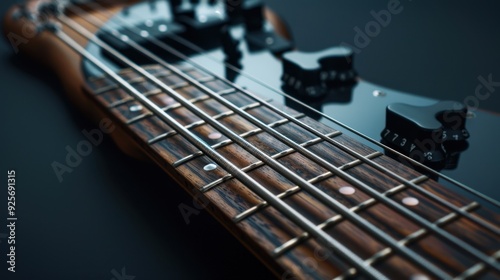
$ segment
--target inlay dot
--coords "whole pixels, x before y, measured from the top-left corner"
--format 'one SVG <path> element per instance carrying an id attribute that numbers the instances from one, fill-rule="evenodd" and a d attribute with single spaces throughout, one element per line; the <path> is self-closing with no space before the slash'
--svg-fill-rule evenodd
<path id="1" fill-rule="evenodd" d="M 349 186 L 344 186 L 339 189 L 339 192 L 344 195 L 351 195 L 355 193 L 355 189 L 353 187 Z"/>
<path id="2" fill-rule="evenodd" d="M 216 169 L 217 167 L 217 165 L 212 163 L 205 165 L 203 169 L 206 171 L 211 171 Z"/>
<path id="3" fill-rule="evenodd" d="M 168 96 L 162 96 L 159 98 L 164 105 L 168 105 L 174 102 L 175 100 L 172 98 Z"/>
<path id="4" fill-rule="evenodd" d="M 158 26 L 158 30 L 161 32 L 166 32 L 167 30 L 167 25 L 163 24 L 161 24 Z"/>
<path id="5" fill-rule="evenodd" d="M 208 138 L 213 140 L 220 139 L 222 136 L 222 134 L 218 132 L 213 132 L 209 134 L 208 137 Z"/>
<path id="6" fill-rule="evenodd" d="M 149 36 L 149 32 L 145 30 L 141 30 L 143 31 L 140 31 L 140 35 L 143 37 L 148 37 Z"/>
<path id="7" fill-rule="evenodd" d="M 402 203 L 408 206 L 415 206 L 419 204 L 419 200 L 417 198 L 411 197 L 406 197 L 402 199 Z"/>
<path id="8" fill-rule="evenodd" d="M 421 274 L 415 274 L 410 276 L 410 280 L 429 280 L 430 278 L 425 275 Z"/>
<path id="9" fill-rule="evenodd" d="M 129 107 L 129 110 L 132 112 L 137 112 L 142 110 L 144 108 L 140 105 L 133 105 Z"/>
<path id="10" fill-rule="evenodd" d="M 130 38 L 126 35 L 121 35 L 120 38 L 122 41 L 128 41 L 129 39 Z"/>
<path id="11" fill-rule="evenodd" d="M 149 19 L 145 21 L 145 25 L 148 27 L 152 27 L 154 23 L 153 22 L 153 21 Z"/>

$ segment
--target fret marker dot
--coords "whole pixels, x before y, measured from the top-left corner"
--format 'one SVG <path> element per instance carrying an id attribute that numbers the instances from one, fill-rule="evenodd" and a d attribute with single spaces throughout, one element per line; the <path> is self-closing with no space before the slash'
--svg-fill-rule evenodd
<path id="1" fill-rule="evenodd" d="M 429 280 L 430 278 L 425 275 L 421 274 L 415 274 L 411 276 L 410 279 L 411 280 Z"/>
<path id="2" fill-rule="evenodd" d="M 133 105 L 129 107 L 129 110 L 132 112 L 137 112 L 142 110 L 144 108 L 140 105 Z"/>
<path id="3" fill-rule="evenodd" d="M 408 206 L 415 206 L 419 204 L 419 200 L 417 198 L 411 197 L 406 197 L 402 199 L 402 203 Z"/>
<path id="4" fill-rule="evenodd" d="M 217 165 L 212 163 L 205 165 L 203 169 L 206 171 L 211 171 L 216 169 L 217 167 Z"/>
<path id="5" fill-rule="evenodd" d="M 121 35 L 120 38 L 122 41 L 128 41 L 129 39 L 130 38 L 126 35 Z"/>
<path id="6" fill-rule="evenodd" d="M 175 100 L 172 98 L 168 96 L 161 96 L 160 98 L 161 102 L 165 105 L 168 105 L 174 102 Z"/>
<path id="7" fill-rule="evenodd" d="M 208 136 L 208 138 L 214 140 L 218 139 L 222 137 L 222 134 L 217 132 L 212 132 L 214 133 L 210 133 Z"/>
<path id="8" fill-rule="evenodd" d="M 158 30 L 161 32 L 166 32 L 167 30 L 167 25 L 163 24 L 162 24 L 158 26 Z"/>
<path id="9" fill-rule="evenodd" d="M 153 21 L 148 19 L 148 20 L 145 21 L 145 25 L 148 27 L 152 27 L 153 25 Z"/>
<path id="10" fill-rule="evenodd" d="M 149 36 L 149 32 L 145 30 L 141 30 L 143 31 L 140 31 L 140 35 L 143 37 L 148 37 Z"/>
<path id="11" fill-rule="evenodd" d="M 351 195 L 355 193 L 355 189 L 352 187 L 348 186 L 344 186 L 339 189 L 339 192 L 344 195 Z"/>

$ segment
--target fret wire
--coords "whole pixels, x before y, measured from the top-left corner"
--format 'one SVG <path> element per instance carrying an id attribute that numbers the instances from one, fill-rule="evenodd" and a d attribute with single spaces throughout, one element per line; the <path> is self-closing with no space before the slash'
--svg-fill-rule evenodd
<path id="1" fill-rule="evenodd" d="M 134 100 L 131 96 L 129 96 L 125 98 L 117 101 L 108 105 L 108 108 L 114 108 Z M 143 93 L 143 95 L 148 97 L 156 95 L 162 93 L 162 91 L 158 89 L 154 89 Z M 176 90 L 184 87 L 189 85 L 185 82 L 180 83 L 176 84 L 175 84 L 170 87 L 175 90 Z M 193 101 L 196 102 L 198 101 Z"/>
<path id="2" fill-rule="evenodd" d="M 226 135 L 245 149 L 289 180 L 296 184 L 323 203 L 343 215 L 359 227 L 370 233 L 375 238 L 389 246 L 394 250 L 408 258 L 433 275 L 443 278 L 449 277 L 446 273 L 426 260 L 409 248 L 399 246 L 391 236 L 356 214 L 349 212 L 346 207 L 296 174 L 255 147 L 218 122 L 213 120 L 197 107 L 189 104 L 186 99 L 170 89 L 162 82 L 116 51 L 111 47 L 85 29 L 80 27 L 67 17 L 59 16 L 61 21 L 102 48 L 109 52 L 133 69 L 155 83 L 163 89 L 171 93 L 173 98 L 182 103 L 186 108 L 190 107 L 193 112 L 216 128 L 223 131 Z M 259 120 L 241 110 L 225 99 L 216 95 L 208 88 L 194 80 L 135 42 L 128 39 L 125 43 L 187 80 L 197 87 L 205 91 L 222 104 L 232 109 L 246 119 L 294 149 L 320 164 L 327 169 L 348 182 L 358 186 L 387 205 L 398 210 L 418 223 L 443 236 L 456 245 L 494 268 L 500 270 L 500 266 L 486 258 L 484 254 L 463 241 L 438 228 L 433 228 L 431 223 L 397 203 L 386 198 L 366 184 L 337 168 L 315 154 L 307 150 L 280 133 L 269 128 Z M 119 38 L 118 33 L 112 35 Z"/>
<path id="3" fill-rule="evenodd" d="M 354 253 L 337 240 L 326 233 L 317 229 L 313 223 L 290 206 L 279 199 L 267 189 L 234 165 L 202 141 L 198 137 L 188 130 L 187 130 L 174 119 L 164 112 L 157 106 L 124 80 L 82 47 L 74 40 L 60 29 L 53 31 L 55 36 L 100 69 L 111 77 L 117 82 L 121 84 L 123 88 L 133 95 L 145 106 L 149 109 L 157 112 L 160 118 L 172 127 L 175 127 L 183 137 L 205 153 L 213 160 L 227 171 L 235 176 L 239 180 L 258 195 L 265 199 L 274 207 L 292 221 L 315 236 L 325 245 L 349 263 L 354 266 L 367 276 L 373 279 L 389 279 L 371 266 L 366 266 L 361 258 Z M 70 19 L 64 16 L 57 16 L 58 20 L 65 22 Z"/>
<path id="4" fill-rule="evenodd" d="M 469 279 L 484 271 L 486 268 L 486 266 L 482 263 L 478 263 L 476 264 L 465 271 L 460 275 L 454 278 L 456 280 L 462 280 Z M 500 259 L 500 250 L 491 255 L 493 256 L 491 257 L 497 260 Z"/>
<path id="5" fill-rule="evenodd" d="M 115 84 L 111 84 L 106 86 L 101 87 L 98 89 L 94 90 L 94 92 L 97 96 L 98 95 L 102 94 L 111 90 L 118 89 L 119 87 L 119 86 Z M 132 83 L 137 83 L 145 81 L 144 77 L 135 77 L 128 81 L 129 83 L 134 84 Z"/>
<path id="6" fill-rule="evenodd" d="M 163 92 L 159 89 L 152 89 L 154 90 L 147 91 L 142 94 L 147 97 L 148 97 L 160 94 L 161 93 Z"/>
<path id="7" fill-rule="evenodd" d="M 422 238 L 430 232 L 424 229 L 419 229 L 399 241 L 399 243 L 405 246 Z M 370 257 L 365 261 L 369 264 L 372 265 L 376 262 L 388 257 L 392 252 L 390 248 L 384 248 Z M 441 218 L 437 220 L 434 224 L 441 227 L 452 222 L 456 220 L 461 217 L 456 212 L 452 212 Z M 462 210 L 470 212 L 471 211 L 478 208 L 479 204 L 477 202 L 473 202 L 461 208 Z M 344 279 L 355 275 L 355 270 L 351 268 L 347 272 L 340 276 L 334 279 Z"/>
<path id="8" fill-rule="evenodd" d="M 161 70 L 164 72 L 159 72 L 155 74 L 162 74 L 162 76 L 170 75 L 172 73 L 166 69 L 155 67 L 155 65 L 150 65 L 143 68 L 148 71 Z M 118 73 L 122 75 L 133 74 L 133 71 L 130 69 L 126 68 L 118 71 Z M 154 74 L 156 73 L 151 73 Z"/>
<path id="9" fill-rule="evenodd" d="M 178 103 L 175 103 L 161 108 L 162 110 L 166 112 L 182 107 L 182 104 Z M 210 99 L 210 96 L 204 95 L 206 96 L 204 96 L 197 97 L 187 100 L 193 104 L 206 100 Z M 147 113 L 146 113 L 134 118 L 133 122 L 128 123 L 126 124 L 131 124 L 151 116 L 153 116 Z M 155 139 L 155 141 L 148 144 L 152 144 L 163 139 Z M 230 93 L 225 93 L 224 95 L 230 94 L 233 92 L 228 92 Z M 248 109 L 252 109 L 250 108 L 245 108 Z"/>
<path id="10" fill-rule="evenodd" d="M 215 79 L 215 77 L 211 76 L 207 76 L 199 79 L 197 79 L 200 83 L 204 83 L 212 81 L 216 80 Z"/>
<path id="11" fill-rule="evenodd" d="M 130 96 L 127 96 L 127 97 L 112 103 L 108 105 L 108 108 L 113 108 L 117 107 L 134 100 L 135 99 Z M 152 90 L 144 92 L 144 96 L 151 96 L 156 95 L 161 93 L 163 92 L 159 89 L 152 89 Z M 189 85 L 189 84 L 185 82 L 182 82 L 169 86 L 173 89 L 180 89 Z"/>
<path id="12" fill-rule="evenodd" d="M 125 104 L 136 99 L 132 98 L 134 97 L 128 96 L 127 97 L 114 102 L 109 104 L 108 108 L 114 108 Z"/>
<path id="13" fill-rule="evenodd" d="M 216 180 L 198 189 L 202 192 L 206 192 L 219 185 L 222 183 L 227 181 L 233 178 L 232 174 L 228 174 L 223 177 Z M 241 169 L 242 171 L 247 173 L 255 169 L 264 165 L 264 162 L 260 161 L 257 161 Z M 270 157 L 274 159 L 278 159 L 290 154 L 296 150 L 290 148 L 275 154 Z M 307 147 L 318 143 L 323 140 L 320 138 L 316 138 L 305 142 L 300 145 Z M 330 133 L 330 137 L 336 137 L 342 133 L 337 131 Z"/>
<path id="14" fill-rule="evenodd" d="M 180 159 L 171 165 L 175 168 L 183 164 L 187 163 L 187 162 L 196 158 L 199 156 L 204 155 L 199 151 L 196 152 L 181 159 Z M 232 143 L 234 143 L 229 139 L 222 141 L 213 145 L 212 146 L 213 149 L 216 149 L 224 147 Z M 245 138 L 256 134 L 262 131 L 259 129 L 255 129 L 243 133 L 239 135 L 240 137 Z M 273 127 L 284 124 L 289 120 L 286 119 L 283 119 L 276 121 L 269 124 L 269 126 Z M 298 114 L 296 117 L 306 116 L 303 114 Z"/>
<path id="15" fill-rule="evenodd" d="M 256 213 L 256 212 L 265 208 L 269 205 L 266 201 L 263 201 L 258 204 L 248 209 L 233 217 L 233 222 L 237 223 Z M 313 184 L 321 182 L 333 176 L 332 172 L 327 172 L 314 177 L 308 181 Z M 300 188 L 297 186 L 295 186 L 277 195 L 281 199 L 286 198 L 300 191 Z M 360 160 L 356 159 L 339 167 L 343 170 L 349 169 L 362 163 Z M 365 156 L 368 158 L 374 158 L 383 155 L 383 154 L 379 152 L 375 152 Z M 320 140 L 322 138 L 315 138 Z"/>
<path id="16" fill-rule="evenodd" d="M 305 232 L 296 237 L 291 239 L 273 250 L 273 256 L 278 257 L 297 246 L 301 243 L 305 241 L 310 238 L 309 233 Z M 378 201 L 373 198 L 370 198 L 348 209 L 353 212 L 358 212 L 369 207 L 374 205 Z M 325 229 L 329 227 L 334 225 L 343 220 L 343 218 L 340 214 L 330 218 L 318 226 L 321 229 Z M 384 192 L 383 195 L 388 196 L 393 195 L 401 191 L 407 187 L 403 184 L 401 184 Z M 421 183 L 429 178 L 426 176 L 422 175 L 412 180 L 412 182 Z"/>
<path id="17" fill-rule="evenodd" d="M 500 202 L 488 197 L 477 191 L 445 175 L 440 173 L 413 159 L 373 139 L 335 119 L 313 108 L 291 96 L 281 91 L 276 90 L 271 86 L 259 80 L 228 63 L 222 63 L 227 67 L 236 72 L 269 89 L 300 104 L 305 107 L 312 110 L 338 125 L 348 130 L 372 143 L 406 159 L 429 172 L 440 177 L 465 190 L 489 202 L 493 205 L 500 207 Z M 153 37 L 150 36 L 146 39 L 166 51 L 171 53 L 204 71 L 213 75 L 222 81 L 229 85 L 231 85 L 249 96 L 254 98 L 258 101 L 259 97 L 251 93 L 250 92 L 208 69 L 166 44 Z M 199 53 L 203 53 L 205 51 L 196 45 L 172 33 L 173 39 Z M 122 22 L 127 29 L 137 33 L 142 31 L 136 27 L 131 25 L 119 16 L 115 17 Z M 113 16 L 101 8 L 95 11 L 102 13 L 106 13 L 110 16 Z M 100 6 L 98 3 L 85 3 L 89 6 Z M 103 23 L 101 20 L 92 15 L 90 15 L 95 21 Z M 220 61 L 209 55 L 207 56 L 219 64 Z M 92 23 L 92 20 L 87 20 L 99 28 L 101 24 Z M 269 105 L 271 109 L 280 111 L 280 110 L 271 105 Z"/>
<path id="18" fill-rule="evenodd" d="M 148 140 L 148 144 L 150 145 L 158 142 L 176 134 L 175 131 L 170 131 L 168 132 L 160 135 Z M 217 120 L 234 115 L 235 113 L 232 111 L 228 111 L 215 115 L 211 117 L 213 120 Z M 185 128 L 190 129 L 206 124 L 206 121 L 202 120 L 198 121 L 197 121 L 185 126 Z M 244 110 L 248 110 L 256 108 L 260 106 L 262 104 L 257 103 L 253 103 L 240 107 Z M 173 104 L 177 106 L 171 106 L 165 107 L 168 109 L 161 108 L 164 112 L 181 107 L 181 103 Z M 144 116 L 142 115 L 137 117 L 137 118 L 142 117 Z M 138 120 L 136 119 L 135 118 L 134 122 Z M 176 105 L 179 104 L 178 106 Z"/>
<path id="19" fill-rule="evenodd" d="M 129 125 L 130 125 L 144 119 L 148 117 L 150 117 L 154 115 L 152 112 L 147 112 L 145 113 L 140 115 L 126 121 L 126 124 Z"/>
<path id="20" fill-rule="evenodd" d="M 118 85 L 114 84 L 110 84 L 110 85 L 105 86 L 98 89 L 94 90 L 94 94 L 97 95 L 98 95 L 102 94 L 111 90 L 117 89 L 119 88 Z M 135 77 L 130 79 L 127 81 L 131 84 L 134 84 L 144 82 L 147 80 L 143 77 Z M 161 73 L 156 76 L 158 78 L 168 76 L 172 73 L 168 72 L 166 73 Z"/>
<path id="21" fill-rule="evenodd" d="M 232 88 L 227 89 L 223 90 L 222 90 L 216 93 L 219 95 L 223 95 L 225 94 L 232 93 L 236 92 L 236 89 Z"/>

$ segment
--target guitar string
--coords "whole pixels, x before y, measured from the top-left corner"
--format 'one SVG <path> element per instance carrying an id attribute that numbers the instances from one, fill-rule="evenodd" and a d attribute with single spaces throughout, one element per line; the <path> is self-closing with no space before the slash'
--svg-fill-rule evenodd
<path id="1" fill-rule="evenodd" d="M 336 172 L 339 176 L 352 182 L 358 185 L 362 185 L 364 190 L 371 190 L 371 194 L 379 197 L 377 198 L 381 200 L 390 205 L 392 205 L 400 210 L 404 211 L 408 216 L 413 218 L 423 226 L 428 228 L 441 235 L 456 245 L 464 250 L 480 259 L 493 268 L 497 270 L 496 264 L 489 259 L 489 257 L 478 251 L 470 246 L 464 242 L 458 239 L 446 232 L 440 229 L 432 228 L 432 223 L 431 225 L 424 219 L 413 213 L 400 205 L 391 200 L 387 200 L 386 197 L 382 196 L 377 192 L 371 189 L 367 186 L 355 179 L 346 174 L 344 174 L 327 163 L 323 162 L 324 166 L 328 166 L 333 169 L 332 172 Z M 306 184 L 303 184 L 303 188 L 310 193 L 314 195 L 324 203 L 329 205 L 333 208 L 340 212 L 349 213 L 346 209 L 342 209 L 343 205 L 339 204 L 334 200 L 330 197 L 323 193 L 313 186 L 308 185 L 306 181 Z M 383 239 L 386 238 L 383 233 L 379 233 L 377 228 L 373 228 L 371 224 L 367 223 L 362 219 L 357 219 L 358 217 L 354 215 L 351 215 L 351 221 L 355 221 L 358 225 L 375 234 L 378 238 L 384 240 L 388 244 L 392 245 L 391 238 Z M 131 45 L 135 48 L 139 50 L 143 53 L 147 53 L 147 55 L 155 60 L 160 63 L 164 63 L 160 59 L 138 45 L 134 42 L 130 40 L 126 42 Z M 288 175 L 290 179 L 294 179 L 294 173 L 290 174 L 288 169 L 276 168 L 280 166 L 277 163 L 275 169 L 287 172 L 287 174 L 281 174 L 284 175 Z M 87 34 L 87 37 L 95 42 L 99 39 L 92 34 Z M 284 136 L 283 141 L 293 147 L 295 143 L 287 140 Z M 313 153 L 308 155 L 321 162 L 321 158 L 317 159 Z M 196 107 L 192 106 L 192 104 L 184 104 L 184 106 L 199 109 Z M 116 54 L 121 60 L 125 60 L 126 58 L 120 56 L 120 54 Z M 270 131 L 274 136 L 280 136 L 274 131 Z M 162 86 L 161 80 L 155 82 L 160 86 Z M 99 46 L 104 47 L 103 41 L 98 44 Z M 157 80 L 153 77 L 147 77 L 153 81 Z M 304 183 L 303 179 L 299 177 L 299 182 Z M 399 251 L 400 247 L 396 246 L 394 248 Z M 300 151 L 302 147 L 294 147 Z M 257 151 L 254 150 L 257 154 L 261 151 L 257 150 Z M 307 151 L 303 153 L 307 156 Z M 137 72 L 141 72 L 139 68 Z M 148 75 L 147 71 L 144 75 Z M 126 63 L 132 66 L 133 64 Z M 246 114 L 245 111 L 242 115 Z M 107 51 L 109 51 L 109 45 Z M 175 70 L 174 68 L 169 70 Z M 407 254 L 410 254 L 409 250 Z M 173 94 L 176 95 L 175 91 Z M 261 127 L 264 129 L 266 127 Z M 231 104 L 227 104 L 228 106 Z M 262 156 L 266 156 L 265 154 Z M 273 165 L 275 164 L 273 161 Z M 406 250 L 402 250 L 403 252 Z"/>
<path id="2" fill-rule="evenodd" d="M 341 149 L 351 155 L 361 160 L 365 163 L 398 181 L 404 184 L 408 187 L 421 193 L 457 213 L 461 216 L 498 235 L 500 234 L 500 229 L 478 217 L 474 216 L 453 204 L 449 202 L 404 178 L 372 160 L 368 159 L 351 149 L 326 136 L 315 129 L 292 117 L 288 114 L 277 108 L 271 104 L 262 100 L 258 97 L 252 95 L 251 97 L 265 106 L 270 109 L 312 133 L 333 145 Z M 149 36 L 148 35 L 147 40 L 180 58 L 185 60 L 188 59 L 186 56 L 174 50 L 169 46 L 153 37 Z M 132 26 L 120 19 L 128 29 L 139 35 L 141 30 Z M 101 26 L 103 22 L 92 15 L 88 15 L 91 17 L 102 23 L 97 25 L 93 20 L 85 19 L 95 26 Z M 228 81 L 224 81 L 231 86 L 235 86 L 234 84 Z M 72 9 L 78 9 L 81 11 L 77 6 Z M 98 10 L 100 11 L 94 10 L 101 13 L 102 9 Z M 215 75 L 215 74 L 209 71 L 210 74 Z M 247 93 L 247 91 L 242 91 L 243 93 Z M 198 65 L 192 65 L 196 67 Z"/>
<path id="3" fill-rule="evenodd" d="M 297 185 L 323 203 L 342 215 L 351 222 L 364 230 L 396 252 L 409 259 L 426 271 L 438 277 L 449 277 L 449 275 L 409 248 L 404 246 L 400 246 L 396 240 L 358 214 L 350 212 L 348 208 L 285 166 L 254 146 L 245 139 L 242 138 L 216 120 L 209 116 L 202 110 L 189 102 L 181 95 L 167 86 L 162 82 L 141 67 L 134 63 L 98 38 L 93 34 L 72 20 L 62 15 L 57 17 L 61 22 L 100 47 L 138 73 L 144 76 L 170 94 L 176 100 L 193 113 L 197 115 L 250 153 L 293 183 Z M 325 161 L 279 133 L 265 125 L 261 125 L 260 127 L 293 148 L 298 151 L 302 151 L 304 155 L 308 155 L 326 167 L 330 167 L 331 171 L 350 183 L 361 186 L 367 191 L 371 190 L 374 195 L 378 194 L 367 185 Z M 484 262 L 489 262 L 492 267 L 496 265 L 488 260 L 484 255 L 473 248 L 469 250 L 465 246 L 464 249 Z M 146 53 L 159 62 L 162 60 L 150 53 L 131 40 L 127 40 L 126 43 Z M 239 112 L 240 116 L 244 116 L 247 112 L 241 112 L 239 108 L 230 103 L 226 105 L 232 108 L 234 112 Z M 389 201 L 388 205 L 392 204 L 400 208 L 406 209 L 393 201 Z M 387 198 L 379 195 L 382 201 Z M 418 217 L 417 220 L 423 221 L 423 218 Z M 215 99 L 221 97 L 215 96 L 211 96 Z M 255 122 L 256 126 L 260 122 Z"/>
<path id="4" fill-rule="evenodd" d="M 244 76 L 264 87 L 301 105 L 321 115 L 328 120 L 348 130 L 370 142 L 384 149 L 393 154 L 398 156 L 423 169 L 432 174 L 440 177 L 466 191 L 479 197 L 495 206 L 500 208 L 500 202 L 477 191 L 470 187 L 427 166 L 383 144 L 376 140 L 371 138 L 324 113 L 313 108 L 292 96 L 289 95 L 269 85 L 248 73 L 239 69 L 231 64 L 226 62 L 222 62 L 218 59 L 207 53 L 207 51 L 191 42 L 173 33 L 169 33 L 170 37 L 178 43 L 182 44 L 187 47 L 200 54 L 202 54 L 218 64 L 222 64 L 239 74 Z M 213 71 L 202 66 L 165 44 L 170 48 L 170 52 L 173 51 L 177 52 L 176 57 L 179 54 L 189 63 L 193 65 L 195 64 L 201 69 L 215 76 L 218 76 Z M 132 28 L 137 29 L 124 20 L 123 21 L 120 14 L 117 14 L 117 19 L 126 23 L 129 29 Z M 90 7 L 103 7 L 96 3 L 86 3 L 84 4 Z M 107 10 L 99 9 L 94 8 L 97 11 L 104 14 L 111 15 Z M 239 89 L 243 92 L 250 96 L 256 96 L 244 89 Z M 222 77 L 218 77 L 218 78 L 230 84 L 231 82 Z"/>
<path id="5" fill-rule="evenodd" d="M 157 113 L 159 118 L 175 129 L 187 140 L 203 152 L 216 163 L 221 166 L 228 172 L 232 174 L 240 181 L 282 213 L 292 221 L 315 236 L 319 241 L 338 254 L 346 261 L 358 269 L 367 276 L 373 279 L 389 279 L 374 268 L 365 264 L 362 259 L 338 241 L 325 232 L 320 230 L 310 221 L 290 206 L 277 197 L 247 174 L 243 172 L 204 142 L 198 137 L 179 123 L 136 89 L 98 59 L 83 48 L 71 37 L 59 29 L 52 31 L 60 40 L 82 56 L 106 74 L 148 109 Z"/>

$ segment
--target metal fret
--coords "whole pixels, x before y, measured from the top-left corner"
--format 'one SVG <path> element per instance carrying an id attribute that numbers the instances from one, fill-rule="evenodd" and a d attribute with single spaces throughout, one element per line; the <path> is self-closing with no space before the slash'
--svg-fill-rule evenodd
<path id="1" fill-rule="evenodd" d="M 225 89 L 217 92 L 216 94 L 221 95 L 223 95 L 231 93 L 235 93 L 236 91 L 236 89 L 232 88 L 228 88 L 230 89 Z"/>
<path id="2" fill-rule="evenodd" d="M 126 98 L 122 99 L 110 104 L 108 107 L 110 108 L 114 108 L 127 103 L 134 100 L 131 96 L 127 96 Z M 159 89 L 155 89 L 144 93 L 144 96 L 148 96 L 147 97 L 155 95 L 162 93 L 163 92 Z M 188 86 L 188 83 L 184 82 L 182 82 L 171 86 L 171 88 L 175 90 L 178 89 Z"/>
<path id="3" fill-rule="evenodd" d="M 116 84 L 111 84 L 106 86 L 105 86 L 98 89 L 94 90 L 94 95 L 98 95 L 102 94 L 111 90 L 117 89 L 120 87 Z M 135 77 L 128 80 L 126 81 L 130 84 L 134 84 L 142 82 L 146 82 L 146 78 L 138 76 L 140 77 Z M 157 74 L 156 77 L 159 78 L 165 77 L 170 75 L 171 71 L 166 70 L 166 72 Z M 123 70 L 120 74 L 124 75 L 125 74 L 126 74 Z"/>
<path id="4" fill-rule="evenodd" d="M 204 77 L 197 79 L 198 82 L 202 83 L 211 82 L 209 81 L 214 81 L 215 79 L 215 77 L 213 76 L 207 76 L 205 77 Z"/>
<path id="5" fill-rule="evenodd" d="M 475 276 L 482 272 L 487 268 L 485 264 L 483 263 L 478 263 L 476 264 L 465 271 L 460 275 L 453 279 L 460 280 L 470 279 L 470 278 Z M 500 258 L 500 250 L 496 252 L 490 257 L 496 260 L 499 260 Z"/>
<path id="6" fill-rule="evenodd" d="M 163 134 L 162 134 L 151 139 L 148 142 L 149 145 L 153 144 L 157 142 L 165 139 L 176 134 L 171 131 L 168 132 Z M 216 120 L 230 116 L 236 114 L 232 111 L 227 111 L 216 115 L 212 117 L 215 121 Z M 190 129 L 200 126 L 206 123 L 206 121 L 202 120 L 195 122 L 185 126 L 185 128 Z M 253 103 L 240 107 L 244 110 L 247 110 L 256 108 L 262 105 L 259 103 Z M 166 112 L 169 110 L 175 109 L 181 107 L 181 103 L 177 103 L 172 105 L 162 109 L 162 110 Z M 148 117 L 149 116 L 147 116 L 141 115 L 136 118 L 143 117 L 141 118 Z"/>
<path id="7" fill-rule="evenodd" d="M 152 89 L 154 90 L 147 91 L 142 94 L 147 97 L 155 95 L 162 93 L 163 92 L 159 89 Z"/>
<path id="8" fill-rule="evenodd" d="M 172 166 L 175 168 L 192 160 L 199 156 L 203 155 L 204 154 L 199 151 L 196 152 L 181 159 L 173 163 Z M 230 139 L 228 139 L 213 145 L 212 146 L 213 149 L 218 149 L 233 143 Z M 256 129 L 240 134 L 239 136 L 243 138 L 247 138 L 248 137 L 256 134 L 262 131 L 261 129 Z M 287 119 L 283 119 L 267 124 L 271 127 L 273 127 L 281 125 L 289 121 Z M 294 117 L 296 117 L 300 118 L 306 115 L 302 114 L 299 114 Z"/>
<path id="9" fill-rule="evenodd" d="M 141 120 L 145 118 L 150 117 L 154 115 L 152 112 L 148 112 L 143 114 L 142 114 L 126 121 L 126 124 L 129 125 L 130 125 Z"/>
<path id="10" fill-rule="evenodd" d="M 152 74 L 161 74 L 162 76 L 166 76 L 171 74 L 172 72 L 168 70 L 163 68 L 159 68 L 154 66 L 145 66 L 144 69 Z M 133 70 L 129 68 L 127 68 L 120 70 L 118 73 L 121 75 L 133 74 Z M 159 71 L 156 73 L 154 72 Z"/>
<path id="11" fill-rule="evenodd" d="M 134 119 L 128 121 L 127 124 L 132 124 L 136 122 L 140 121 L 144 119 L 152 116 L 152 115 L 148 113 L 144 113 L 146 114 L 143 114 L 134 118 Z M 168 106 L 161 108 L 162 110 L 166 112 L 182 107 L 183 106 L 179 103 L 175 103 Z M 190 99 L 188 100 L 193 104 L 206 100 L 210 99 L 210 97 L 208 96 L 199 96 L 201 97 L 197 97 Z M 252 103 L 255 104 L 257 103 Z"/>
<path id="12" fill-rule="evenodd" d="M 108 108 L 114 108 L 125 104 L 129 102 L 134 100 L 135 99 L 130 96 L 128 96 L 120 100 L 114 102 L 109 105 Z"/>
<path id="13" fill-rule="evenodd" d="M 300 235 L 290 240 L 278 247 L 273 250 L 272 254 L 275 258 L 280 256 L 290 250 L 297 246 L 306 240 L 310 237 L 308 233 L 306 231 Z M 374 205 L 378 200 L 371 198 L 355 206 L 348 209 L 353 212 L 358 212 L 369 207 Z M 340 214 L 333 217 L 318 225 L 318 228 L 325 229 L 329 227 L 334 225 L 343 220 L 342 214 L 341 216 Z M 384 196 L 388 196 L 393 195 L 407 187 L 403 184 L 402 184 L 390 189 L 383 193 Z M 423 175 L 411 180 L 415 183 L 420 183 L 428 179 L 428 177 Z M 361 163 L 359 159 L 357 160 Z"/>
<path id="14" fill-rule="evenodd" d="M 99 95 L 103 93 L 111 90 L 118 89 L 118 85 L 114 84 L 112 84 L 110 85 L 104 86 L 99 88 L 99 89 L 94 90 L 94 94 L 97 95 Z"/>
<path id="15" fill-rule="evenodd" d="M 260 210 L 265 209 L 268 205 L 266 201 L 263 201 L 258 204 L 235 216 L 232 220 L 236 223 L 240 222 L 246 218 L 254 214 Z M 318 183 L 327 179 L 333 176 L 332 172 L 327 172 L 314 177 L 308 181 L 313 184 Z M 283 199 L 288 197 L 302 190 L 297 186 L 296 186 L 277 195 L 278 198 Z M 355 160 L 338 167 L 344 170 L 348 169 L 363 163 L 359 160 Z M 379 156 L 382 156 L 383 154 L 379 152 L 373 152 L 365 157 L 372 159 Z M 321 138 L 316 138 L 317 139 L 321 140 Z M 307 142 L 303 144 L 306 145 Z"/>
<path id="16" fill-rule="evenodd" d="M 424 229 L 420 229 L 400 240 L 399 242 L 402 246 L 406 246 L 410 243 L 418 240 L 425 236 L 425 235 L 430 232 Z M 384 248 L 366 260 L 365 261 L 367 264 L 372 265 L 376 262 L 381 260 L 389 256 L 393 251 L 389 248 Z M 437 226 L 441 227 L 461 217 L 456 212 L 453 212 L 437 220 L 434 224 Z M 356 274 L 355 269 L 351 268 L 343 274 L 335 279 L 345 279 Z M 473 202 L 461 208 L 463 210 L 469 212 L 479 207 L 479 205 L 477 202 Z M 477 265 L 483 265 L 482 263 Z M 470 268 L 473 269 L 474 267 Z"/>
<path id="17" fill-rule="evenodd" d="M 199 189 L 202 192 L 206 192 L 220 184 L 234 177 L 230 174 L 228 174 L 223 177 L 204 186 Z M 264 162 L 260 161 L 251 164 L 241 169 L 243 172 L 247 173 L 255 169 L 264 165 Z M 273 159 L 278 159 L 290 154 L 296 151 L 291 148 L 285 150 L 275 154 L 270 157 Z M 318 143 L 322 141 L 319 137 L 314 139 L 310 140 L 301 144 L 302 146 L 307 147 Z M 328 133 L 329 137 L 335 137 L 341 135 L 341 132 L 336 131 L 329 134 Z"/>

